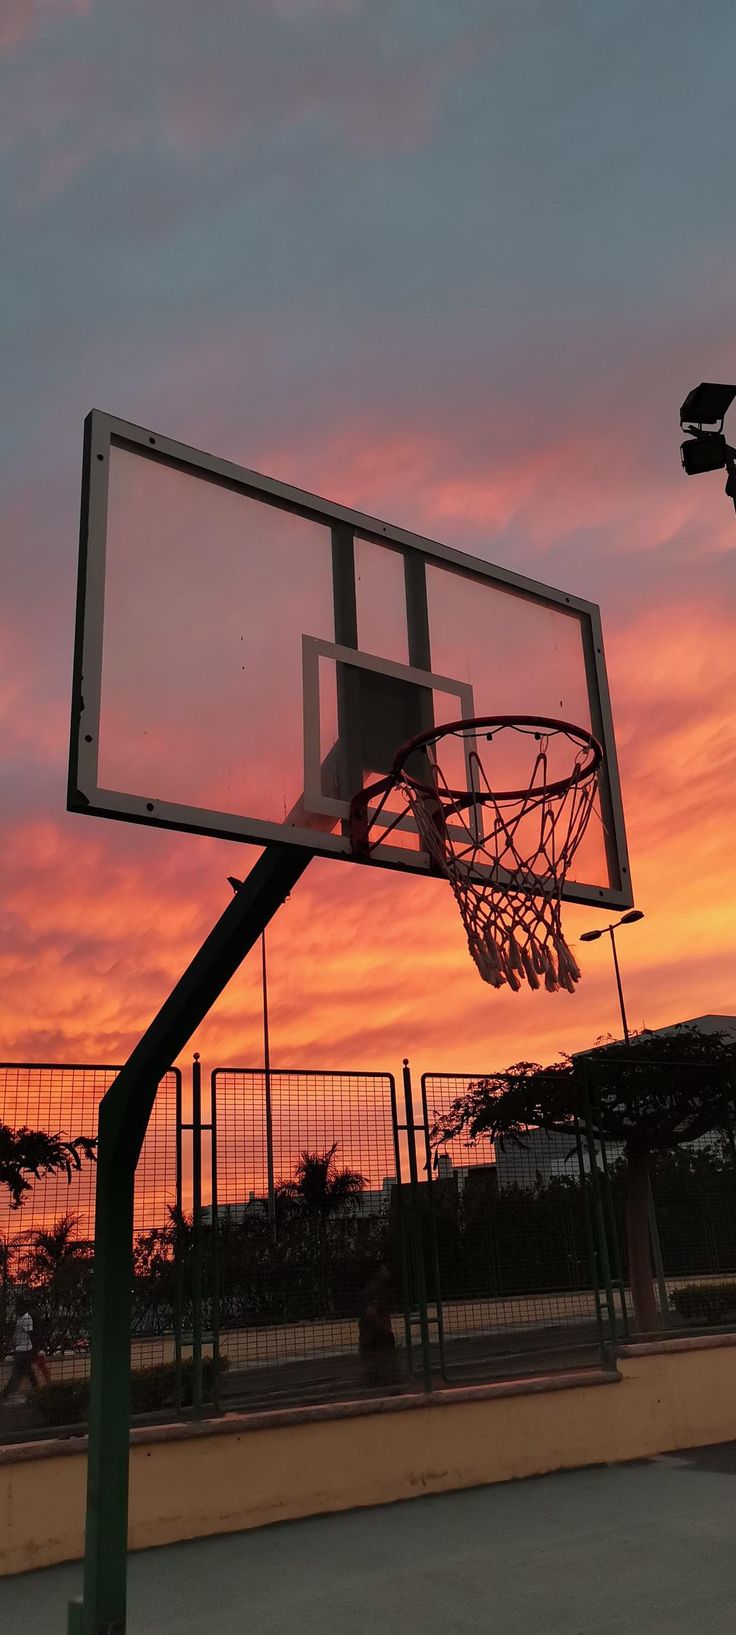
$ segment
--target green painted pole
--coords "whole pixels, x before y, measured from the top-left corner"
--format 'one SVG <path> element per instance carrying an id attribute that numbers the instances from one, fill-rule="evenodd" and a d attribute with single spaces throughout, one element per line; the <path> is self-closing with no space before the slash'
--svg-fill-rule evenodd
<path id="1" fill-rule="evenodd" d="M 584 1110 L 590 1163 L 591 1185 L 597 1234 L 606 1298 L 609 1325 L 611 1356 L 611 1360 L 615 1362 L 616 1315 L 608 1247 L 605 1217 L 602 1200 L 591 1107 L 590 1085 L 586 1082 Z"/>
<path id="2" fill-rule="evenodd" d="M 182 1404 L 182 1322 L 183 1300 L 182 1232 L 183 1210 L 183 1134 L 182 1081 L 181 1071 L 176 1069 L 176 1091 L 175 1108 L 176 1130 L 176 1210 L 174 1230 L 174 1342 L 175 1364 L 175 1407 L 177 1415 L 181 1418 Z"/>
<path id="3" fill-rule="evenodd" d="M 610 1360 L 603 1319 L 600 1297 L 600 1281 L 595 1239 L 587 1193 L 587 1180 L 581 1134 L 579 1113 L 576 1106 L 574 1114 L 574 1127 L 583 1216 L 588 1249 L 588 1255 L 594 1302 L 595 1317 L 601 1360 L 607 1366 Z M 589 1147 L 589 1162 L 591 1166 L 596 1160 Z"/>
<path id="4" fill-rule="evenodd" d="M 413 1343 L 411 1319 L 410 1278 L 407 1247 L 407 1229 L 405 1201 L 403 1195 L 404 1188 L 402 1171 L 398 1108 L 394 1075 L 390 1075 L 389 1081 L 393 1132 L 396 1190 L 396 1205 L 400 1252 L 404 1331 L 408 1378 L 413 1379 Z"/>
<path id="5" fill-rule="evenodd" d="M 67 1635 L 125 1635 L 130 1364 L 133 1264 L 133 1210 L 135 1170 L 160 1079 L 184 1049 L 212 1005 L 308 865 L 312 854 L 299 848 L 274 844 L 266 848 L 142 1037 L 100 1104 L 98 1129 L 94 1281 L 93 1290 L 86 1538 L 83 1597 L 69 1604 Z"/>
<path id="6" fill-rule="evenodd" d="M 201 1064 L 199 1053 L 195 1053 L 192 1066 L 192 1197 L 193 1219 L 192 1250 L 192 1409 L 194 1418 L 201 1418 L 203 1409 L 202 1368 L 203 1334 L 202 1307 L 202 1123 L 201 1098 Z"/>
<path id="7" fill-rule="evenodd" d="M 434 1191 L 433 1158 L 430 1139 L 428 1106 L 426 1090 L 426 1078 L 422 1074 L 421 1083 L 422 1113 L 426 1171 L 427 1179 L 432 1251 L 432 1263 L 440 1371 L 443 1382 L 448 1383 L 447 1366 L 445 1347 L 443 1302 L 442 1297 L 436 1199 Z"/>
<path id="8" fill-rule="evenodd" d="M 216 1084 L 217 1070 L 211 1073 L 210 1086 L 211 1187 L 212 1208 L 210 1270 L 211 1280 L 211 1322 L 213 1367 L 212 1372 L 212 1402 L 217 1411 L 221 1412 L 220 1321 L 219 1231 L 218 1178 L 217 1090 Z"/>
<path id="9" fill-rule="evenodd" d="M 411 1191 L 412 1241 L 414 1250 L 415 1272 L 424 1386 L 428 1393 L 432 1391 L 432 1379 L 429 1326 L 427 1302 L 421 1208 L 416 1151 L 416 1128 L 414 1119 L 412 1086 L 409 1064 L 406 1058 L 403 1064 L 403 1079 Z"/>
<path id="10" fill-rule="evenodd" d="M 133 1266 L 132 1253 L 135 1167 L 116 1162 L 115 1119 L 106 1097 L 100 1108 L 98 1131 L 98 1158 L 96 1188 L 96 1220 L 103 1223 L 101 1231 L 96 1226 L 93 1293 L 92 1366 L 88 1437 L 87 1514 L 84 1602 L 70 1631 L 78 1628 L 80 1635 L 122 1635 L 125 1629 L 130 1393 L 130 1364 Z M 157 1084 L 148 1093 L 152 1104 Z"/>

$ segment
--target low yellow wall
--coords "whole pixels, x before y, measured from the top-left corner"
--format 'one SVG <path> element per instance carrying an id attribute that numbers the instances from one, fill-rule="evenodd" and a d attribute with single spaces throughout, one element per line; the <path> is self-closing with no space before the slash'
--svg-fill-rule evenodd
<path id="1" fill-rule="evenodd" d="M 272 1522 L 523 1477 L 557 1469 L 628 1460 L 666 1450 L 736 1439 L 736 1348 L 733 1341 L 694 1340 L 631 1348 L 620 1359 L 620 1376 L 578 1377 L 440 1392 L 433 1398 L 394 1399 L 327 1410 L 294 1410 L 261 1418 L 233 1416 L 218 1422 L 134 1432 L 131 1449 L 130 1546 L 136 1548 L 260 1526 Z M 7 1574 L 78 1557 L 82 1554 L 86 1448 L 83 1439 L 0 1450 L 0 1572 Z"/>

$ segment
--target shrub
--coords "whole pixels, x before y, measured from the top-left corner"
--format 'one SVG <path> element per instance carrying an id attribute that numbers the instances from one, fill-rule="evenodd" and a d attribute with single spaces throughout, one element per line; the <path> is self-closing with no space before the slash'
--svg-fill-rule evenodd
<path id="1" fill-rule="evenodd" d="M 694 1325 L 720 1325 L 736 1320 L 736 1282 L 722 1282 L 716 1283 L 687 1285 L 673 1291 L 670 1296 L 671 1301 L 685 1322 Z"/>
<path id="2" fill-rule="evenodd" d="M 39 1391 L 36 1400 L 42 1420 L 48 1426 L 82 1425 L 87 1421 L 89 1401 L 89 1383 L 87 1379 L 55 1382 Z M 133 1415 L 150 1413 L 174 1405 L 176 1385 L 175 1367 L 172 1362 L 134 1370 L 131 1377 L 131 1411 Z M 181 1400 L 184 1407 L 192 1404 L 193 1369 L 191 1361 L 185 1361 L 181 1369 Z M 214 1381 L 213 1359 L 205 1357 L 202 1364 L 202 1383 L 205 1402 L 211 1395 Z M 224 1355 L 220 1360 L 220 1374 L 226 1373 L 229 1367 L 229 1359 Z"/>

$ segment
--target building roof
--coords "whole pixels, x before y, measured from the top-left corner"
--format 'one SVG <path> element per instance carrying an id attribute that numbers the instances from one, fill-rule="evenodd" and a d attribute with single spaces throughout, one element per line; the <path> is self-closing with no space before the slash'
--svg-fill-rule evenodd
<path id="1" fill-rule="evenodd" d="M 645 1027 L 636 1034 L 637 1038 L 645 1037 L 670 1036 L 677 1033 L 680 1029 L 693 1028 L 704 1034 L 722 1033 L 736 1042 L 736 1015 L 710 1013 L 697 1017 L 679 1021 L 654 1029 Z M 594 1054 L 598 1050 L 606 1050 L 625 1043 L 622 1038 L 607 1040 L 584 1051 L 576 1052 L 574 1056 L 585 1056 Z"/>

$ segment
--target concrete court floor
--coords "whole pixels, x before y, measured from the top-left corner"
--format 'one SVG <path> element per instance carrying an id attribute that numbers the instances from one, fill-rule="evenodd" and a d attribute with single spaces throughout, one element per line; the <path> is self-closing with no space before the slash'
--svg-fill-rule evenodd
<path id="1" fill-rule="evenodd" d="M 315 1635 L 500 1635 L 693 1635 L 735 1635 L 736 1615 L 736 1443 L 620 1466 L 572 1472 L 299 1522 L 135 1554 L 129 1563 L 129 1635 Z M 0 1629 L 32 1635 L 64 1635 L 66 1599 L 80 1587 L 80 1567 L 67 1566 L 0 1581 Z"/>

